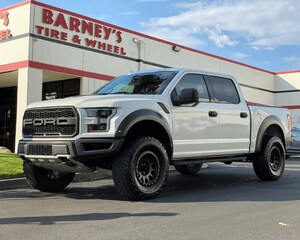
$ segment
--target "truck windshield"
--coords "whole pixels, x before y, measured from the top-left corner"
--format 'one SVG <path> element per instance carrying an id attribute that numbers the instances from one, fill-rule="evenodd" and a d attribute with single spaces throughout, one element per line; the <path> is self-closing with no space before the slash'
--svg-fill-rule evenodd
<path id="1" fill-rule="evenodd" d="M 134 73 L 123 75 L 115 79 L 103 87 L 98 90 L 94 93 L 98 95 L 109 94 L 153 94 L 151 95 L 157 94 L 161 94 L 170 82 L 178 72 L 176 71 L 158 71 L 156 72 L 152 72 Z"/>

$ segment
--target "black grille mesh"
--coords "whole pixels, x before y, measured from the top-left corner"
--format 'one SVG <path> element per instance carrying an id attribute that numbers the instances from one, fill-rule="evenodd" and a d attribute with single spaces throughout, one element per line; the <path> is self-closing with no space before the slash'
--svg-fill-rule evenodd
<path id="1" fill-rule="evenodd" d="M 30 155 L 52 155 L 52 146 L 50 145 L 29 145 L 28 147 L 27 154 Z"/>
<path id="2" fill-rule="evenodd" d="M 76 135 L 77 129 L 77 124 L 75 123 L 76 124 L 64 125 L 43 125 L 39 126 L 31 124 L 28 124 L 24 125 L 23 123 L 23 135 L 26 136 L 66 136 L 64 137 Z M 76 111 L 72 108 L 59 108 L 55 109 L 41 109 L 27 110 L 24 115 L 24 119 L 30 119 L 35 120 L 33 119 L 66 118 L 77 118 Z"/>
<path id="3" fill-rule="evenodd" d="M 31 110 L 27 110 L 24 115 L 24 119 L 38 119 L 51 118 L 70 117 L 76 117 L 75 111 L 71 108 L 62 109 L 43 109 Z"/>

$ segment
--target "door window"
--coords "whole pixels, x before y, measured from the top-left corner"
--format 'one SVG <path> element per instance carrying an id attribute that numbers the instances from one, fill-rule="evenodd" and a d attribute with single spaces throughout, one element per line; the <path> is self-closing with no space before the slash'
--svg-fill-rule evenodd
<path id="1" fill-rule="evenodd" d="M 213 92 L 216 101 L 223 103 L 229 103 L 236 104 L 240 103 L 240 99 L 238 93 L 234 84 L 232 80 L 228 78 L 219 77 L 215 76 L 211 76 L 209 77 Z"/>
<path id="2" fill-rule="evenodd" d="M 203 76 L 198 74 L 186 74 L 186 75 L 182 77 L 182 78 L 176 86 L 172 93 L 173 96 L 179 96 L 181 93 L 182 89 L 193 88 L 197 90 L 199 95 L 199 101 L 209 102 L 209 96 L 206 84 Z"/>

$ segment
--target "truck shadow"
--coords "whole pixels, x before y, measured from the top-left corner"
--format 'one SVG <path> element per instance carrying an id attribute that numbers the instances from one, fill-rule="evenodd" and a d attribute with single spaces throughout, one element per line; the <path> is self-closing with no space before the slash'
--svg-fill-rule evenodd
<path id="1" fill-rule="evenodd" d="M 154 199 L 148 200 L 145 202 L 161 203 L 204 202 L 262 201 L 291 201 L 300 199 L 300 190 L 299 186 L 300 178 L 300 164 L 298 169 L 286 169 L 284 175 L 277 181 L 265 182 L 258 179 L 254 173 L 251 164 L 234 164 L 231 166 L 226 166 L 222 164 L 210 164 L 207 169 L 201 169 L 199 173 L 193 176 L 184 176 L 175 171 L 170 171 L 168 182 L 160 195 Z M 7 191 L 1 193 L 1 198 L 37 199 L 42 198 L 48 198 L 53 199 L 66 198 L 82 200 L 90 199 L 94 199 L 116 201 L 125 201 L 118 193 L 110 179 L 81 183 L 73 183 L 63 191 L 59 193 L 44 193 L 34 190 L 23 189 Z"/>
<path id="2" fill-rule="evenodd" d="M 21 224 L 27 224 L 48 225 L 52 225 L 59 224 L 67 222 L 70 223 L 74 222 L 95 221 L 105 221 L 123 218 L 128 218 L 135 217 L 133 218 L 142 217 L 172 217 L 178 215 L 177 213 L 159 213 L 155 212 L 145 213 L 132 213 L 121 212 L 117 213 L 101 213 L 79 214 L 70 215 L 54 216 L 37 216 L 25 217 L 3 218 L 0 219 L 0 225 Z"/>

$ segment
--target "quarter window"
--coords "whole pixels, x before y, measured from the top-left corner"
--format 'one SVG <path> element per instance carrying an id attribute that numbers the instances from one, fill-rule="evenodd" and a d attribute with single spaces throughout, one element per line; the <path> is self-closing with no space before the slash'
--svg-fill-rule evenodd
<path id="1" fill-rule="evenodd" d="M 214 96 L 214 98 L 218 101 L 222 103 L 228 103 L 237 104 L 241 101 L 240 100 L 238 93 L 234 84 L 232 80 L 228 78 L 219 77 L 215 76 L 211 76 L 209 77 L 213 92 Z"/>

